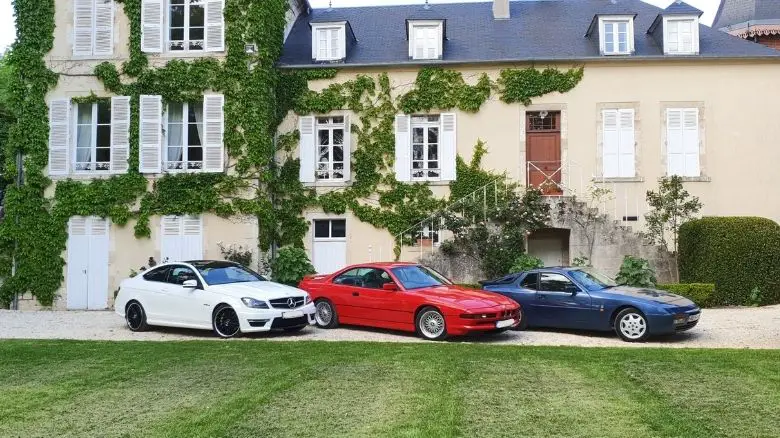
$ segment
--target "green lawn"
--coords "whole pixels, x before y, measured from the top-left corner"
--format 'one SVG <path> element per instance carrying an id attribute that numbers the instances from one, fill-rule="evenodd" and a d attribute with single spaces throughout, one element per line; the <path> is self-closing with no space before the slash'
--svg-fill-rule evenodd
<path id="1" fill-rule="evenodd" d="M 408 344 L 298 342 L 136 342 L 0 341 L 0 436 L 66 436 L 297 437 L 386 436 L 419 437 L 477 436 L 494 437 L 624 437 L 657 436 L 690 437 L 776 437 L 780 435 L 780 351 L 546 348 L 436 343 Z"/>

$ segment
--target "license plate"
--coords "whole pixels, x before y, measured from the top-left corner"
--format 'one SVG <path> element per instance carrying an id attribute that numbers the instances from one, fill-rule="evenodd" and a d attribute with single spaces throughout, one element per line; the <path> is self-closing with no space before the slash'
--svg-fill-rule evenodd
<path id="1" fill-rule="evenodd" d="M 282 314 L 282 318 L 285 319 L 293 319 L 303 317 L 304 315 L 303 311 L 292 311 L 290 312 L 285 312 Z"/>
<path id="2" fill-rule="evenodd" d="M 502 328 L 509 327 L 513 325 L 515 321 L 513 319 L 509 319 L 509 320 L 498 321 L 496 324 L 497 329 L 498 328 Z"/>
<path id="3" fill-rule="evenodd" d="M 688 317 L 688 321 L 691 322 L 698 321 L 700 317 L 700 314 L 693 314 L 695 315 L 691 315 Z"/>

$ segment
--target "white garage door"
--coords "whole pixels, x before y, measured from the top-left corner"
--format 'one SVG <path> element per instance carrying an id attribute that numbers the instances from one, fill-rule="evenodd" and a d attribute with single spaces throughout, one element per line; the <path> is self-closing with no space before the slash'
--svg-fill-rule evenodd
<path id="1" fill-rule="evenodd" d="M 161 246 L 161 262 L 189 261 L 198 260 L 203 260 L 203 245 L 202 222 L 201 217 L 191 216 L 163 216 L 161 223 L 161 233 L 162 237 Z"/>
<path id="2" fill-rule="evenodd" d="M 108 305 L 108 255 L 109 251 L 108 220 L 96 217 L 72 217 L 69 222 L 69 234 L 67 248 L 67 273 L 66 294 L 67 308 L 74 310 L 91 310 L 106 309 Z"/>
<path id="3" fill-rule="evenodd" d="M 328 274 L 338 271 L 346 266 L 346 220 L 342 219 L 329 219 L 325 220 L 314 220 L 313 263 L 315 270 L 321 274 Z"/>

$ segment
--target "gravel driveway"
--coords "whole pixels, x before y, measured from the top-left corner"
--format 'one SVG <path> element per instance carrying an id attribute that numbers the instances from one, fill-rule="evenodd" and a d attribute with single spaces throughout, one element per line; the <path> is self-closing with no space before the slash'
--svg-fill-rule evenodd
<path id="1" fill-rule="evenodd" d="M 721 348 L 747 348 L 780 349 L 780 305 L 758 308 L 704 309 L 700 323 L 693 330 L 676 335 L 654 339 L 642 344 L 632 344 L 621 341 L 612 333 L 579 332 L 556 330 L 509 331 L 499 335 L 456 338 L 456 342 L 480 342 L 503 345 L 531 345 L 616 347 L 627 346 Z M 208 331 L 160 328 L 141 333 L 133 333 L 126 328 L 122 318 L 111 311 L 81 312 L 48 311 L 16 312 L 0 310 L 0 339 L 62 339 L 119 341 L 130 340 L 156 341 L 217 339 Z M 342 341 L 422 342 L 413 335 L 399 332 L 351 327 L 327 330 L 310 327 L 295 335 L 274 333 L 245 336 L 240 340 L 307 340 Z"/>

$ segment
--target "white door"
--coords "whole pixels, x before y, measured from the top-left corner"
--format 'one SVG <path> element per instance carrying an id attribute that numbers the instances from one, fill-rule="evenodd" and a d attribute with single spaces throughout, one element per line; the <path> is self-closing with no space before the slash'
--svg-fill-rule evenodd
<path id="1" fill-rule="evenodd" d="M 66 293 L 67 308 L 74 310 L 93 310 L 106 309 L 108 305 L 108 254 L 109 250 L 108 231 L 109 226 L 107 220 L 95 217 L 72 217 L 69 223 L 69 235 L 67 249 L 67 274 Z"/>
<path id="2" fill-rule="evenodd" d="M 166 262 L 203 260 L 203 249 L 202 218 L 194 216 L 166 216 L 162 218 L 161 233 L 162 237 L 161 248 L 161 261 Z"/>
<path id="3" fill-rule="evenodd" d="M 346 266 L 346 220 L 342 219 L 329 219 L 325 220 L 314 220 L 313 263 L 315 270 L 321 274 L 329 274 L 338 271 Z"/>

